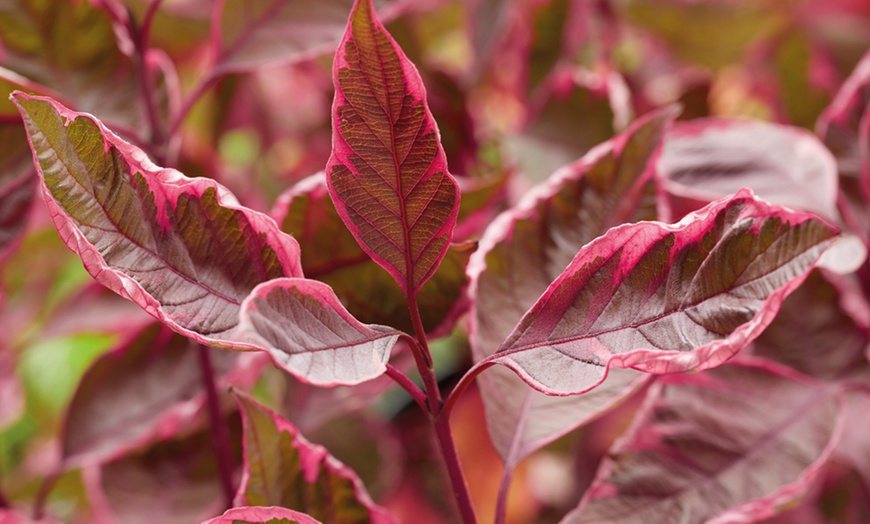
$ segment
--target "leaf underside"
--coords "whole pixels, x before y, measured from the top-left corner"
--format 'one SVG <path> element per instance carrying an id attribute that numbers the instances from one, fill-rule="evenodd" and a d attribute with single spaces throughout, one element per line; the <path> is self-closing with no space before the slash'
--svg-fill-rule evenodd
<path id="1" fill-rule="evenodd" d="M 344 308 L 331 288 L 322 282 L 306 279 L 295 278 L 291 279 L 277 279 L 257 286 L 241 306 L 241 330 L 250 335 L 257 346 L 265 349 L 279 366 L 307 382 L 319 385 L 351 385 L 375 378 L 385 371 L 390 352 L 400 336 L 398 331 L 383 326 L 362 324 Z"/>
<path id="2" fill-rule="evenodd" d="M 811 215 L 770 206 L 745 190 L 732 197 L 718 201 L 675 225 L 647 222 L 618 227 L 584 247 L 524 318 L 490 360 L 510 367 L 532 386 L 548 394 L 574 394 L 584 392 L 602 381 L 609 366 L 634 368 L 653 373 L 668 373 L 713 367 L 725 361 L 751 341 L 769 324 L 787 294 L 797 287 L 837 232 Z"/>
<path id="3" fill-rule="evenodd" d="M 675 115 L 672 109 L 649 114 L 631 125 L 628 130 L 577 161 L 562 168 L 514 209 L 504 214 L 488 228 L 470 265 L 473 305 L 470 339 L 475 360 L 482 360 L 491 355 L 508 336 L 524 314 L 565 268 L 580 248 L 613 226 L 624 222 L 655 218 L 653 172 L 651 166 L 658 153 L 664 128 Z M 632 391 L 636 372 L 616 373 L 597 389 L 583 396 L 564 398 L 546 396 L 524 385 L 516 375 L 506 368 L 496 367 L 478 377 L 486 410 L 489 435 L 507 465 L 516 465 L 523 457 L 594 417 Z"/>
<path id="4" fill-rule="evenodd" d="M 43 191 L 53 220 L 64 242 L 81 257 L 86 270 L 98 281 L 178 331 L 203 343 L 242 348 L 249 347 L 235 339 L 240 303 L 258 283 L 285 276 L 301 276 L 298 244 L 266 216 L 238 206 L 225 188 L 208 179 L 189 179 L 174 170 L 158 168 L 149 162 L 143 152 L 116 137 L 91 116 L 71 111 L 49 99 L 18 94 L 14 96 L 24 118 L 35 158 L 44 182 Z"/>
<path id="5" fill-rule="evenodd" d="M 768 517 L 805 493 L 822 464 L 826 461 L 838 439 L 842 413 L 836 391 L 779 368 L 756 365 L 727 365 L 701 373 L 663 377 L 653 388 L 633 427 L 617 444 L 603 464 L 595 481 L 578 508 L 563 520 L 564 524 L 618 522 L 627 524 L 701 522 L 758 522 Z"/>
<path id="6" fill-rule="evenodd" d="M 326 168 L 330 194 L 342 219 L 366 253 L 394 277 L 407 297 L 415 296 L 424 282 L 430 278 L 447 250 L 458 211 L 459 192 L 455 181 L 448 172 L 436 125 L 426 105 L 424 88 L 418 72 L 374 15 L 370 0 L 356 1 L 345 36 L 336 53 L 334 72 L 336 92 L 333 108 L 333 151 Z"/>

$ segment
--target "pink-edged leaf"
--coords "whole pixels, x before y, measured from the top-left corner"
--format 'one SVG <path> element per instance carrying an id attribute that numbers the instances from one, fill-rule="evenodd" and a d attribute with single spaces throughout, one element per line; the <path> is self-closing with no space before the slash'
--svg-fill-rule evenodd
<path id="1" fill-rule="evenodd" d="M 870 342 L 870 333 L 863 332 L 853 319 L 841 309 L 839 290 L 826 280 L 820 270 L 814 270 L 803 284 L 785 300 L 778 315 L 753 344 L 753 353 L 787 365 L 805 374 L 824 379 L 838 379 L 849 373 L 866 360 L 864 353 Z"/>
<path id="2" fill-rule="evenodd" d="M 95 522 L 134 524 L 186 524 L 203 521 L 217 514 L 224 509 L 221 483 L 213 446 L 213 435 L 202 419 L 197 426 L 190 427 L 168 439 L 134 450 L 100 466 L 88 465 L 82 471 L 82 477 L 92 508 L 101 518 L 94 518 Z M 241 422 L 238 412 L 233 411 L 222 422 L 229 431 L 233 464 L 241 464 Z"/>
<path id="3" fill-rule="evenodd" d="M 835 159 L 815 136 L 804 129 L 759 121 L 711 118 L 677 123 L 666 135 L 664 148 L 658 165 L 666 179 L 665 188 L 672 197 L 676 219 L 712 201 L 734 193 L 744 187 L 752 189 L 758 196 L 772 203 L 815 213 L 831 221 L 837 220 L 837 169 Z"/>
<path id="4" fill-rule="evenodd" d="M 805 493 L 839 440 L 844 421 L 839 388 L 827 386 L 780 367 L 754 364 L 724 366 L 698 374 L 678 374 L 660 378 L 652 388 L 632 427 L 615 445 L 577 509 L 563 520 L 564 524 L 606 522 L 632 523 L 731 522 L 755 522 L 772 515 Z"/>
<path id="5" fill-rule="evenodd" d="M 407 297 L 415 297 L 424 283 L 432 276 L 448 249 L 459 206 L 459 191 L 455 181 L 448 171 L 436 124 L 426 104 L 426 92 L 418 72 L 374 14 L 370 0 L 356 0 L 345 34 L 336 53 L 334 65 L 335 97 L 333 108 L 333 151 L 326 168 L 330 194 L 342 219 L 366 253 L 391 274 Z"/>
<path id="6" fill-rule="evenodd" d="M 864 241 L 870 243 L 870 52 L 867 52 L 844 83 L 829 106 L 821 113 L 816 126 L 816 132 L 837 158 L 840 177 L 841 193 L 844 198 L 841 203 L 844 220 L 864 236 Z"/>
<path id="7" fill-rule="evenodd" d="M 80 256 L 86 269 L 97 281 L 133 302 L 180 333 L 206 344 L 244 348 L 252 347 L 235 339 L 240 304 L 257 284 L 276 278 L 301 276 L 298 244 L 268 217 L 240 206 L 227 190 L 208 178 L 189 179 L 173 169 L 161 169 L 150 162 L 142 151 L 118 138 L 91 115 L 73 112 L 46 98 L 19 94 L 13 95 L 27 126 L 33 156 L 43 180 L 43 192 L 53 220 L 64 242 Z"/>
<path id="8" fill-rule="evenodd" d="M 302 60 L 326 53 L 338 43 L 346 27 L 347 15 L 354 4 L 353 0 L 225 0 L 216 4 L 221 10 L 214 13 L 220 17 L 218 38 L 212 42 L 218 57 L 215 68 L 220 74 L 248 71 L 259 67 Z M 376 4 L 381 7 L 396 2 L 392 0 L 376 0 Z M 386 16 L 393 16 L 396 9 L 389 9 Z"/>
<path id="9" fill-rule="evenodd" d="M 284 231 L 290 234 L 306 247 L 300 255 L 305 276 L 327 283 L 353 316 L 364 323 L 386 325 L 408 333 L 414 331 L 405 296 L 393 278 L 366 255 L 342 222 L 328 194 L 325 175 L 318 174 L 301 181 L 280 197 L 273 214 Z M 467 303 L 464 292 L 468 281 L 464 270 L 475 246 L 467 243 L 450 245 L 444 259 L 431 278 L 421 288 L 418 299 L 423 327 L 427 333 L 436 335 L 452 330 L 458 317 L 463 313 Z"/>
<path id="10" fill-rule="evenodd" d="M 655 218 L 652 169 L 665 127 L 676 114 L 669 109 L 648 115 L 632 124 L 626 132 L 596 148 L 583 158 L 557 171 L 547 182 L 531 192 L 514 208 L 502 214 L 486 231 L 469 265 L 471 301 L 470 340 L 474 359 L 480 361 L 492 355 L 550 284 L 566 267 L 580 248 L 612 227 L 627 221 Z M 486 409 L 490 438 L 506 463 L 512 467 L 528 454 L 592 418 L 630 392 L 637 377 L 635 373 L 616 373 L 597 390 L 581 397 L 567 398 L 548 397 L 527 387 L 509 370 L 498 367 L 483 373 L 478 379 Z"/>
<path id="11" fill-rule="evenodd" d="M 346 310 L 330 287 L 318 281 L 299 278 L 278 279 L 259 285 L 242 304 L 240 328 L 257 347 L 265 348 L 277 365 L 306 382 L 324 386 L 357 384 L 377 377 L 385 372 L 391 349 L 402 334 L 395 329 L 383 326 L 362 324 Z"/>
<path id="12" fill-rule="evenodd" d="M 864 373 L 865 384 L 863 388 L 854 388 L 847 391 L 846 396 L 845 419 L 850 422 L 845 426 L 843 435 L 834 453 L 835 458 L 847 464 L 859 474 L 866 486 L 870 486 L 870 442 L 867 437 L 870 427 L 870 418 L 866 417 L 870 409 L 870 390 L 867 383 L 867 372 Z"/>
<path id="13" fill-rule="evenodd" d="M 511 335 L 488 360 L 512 368 L 528 383 L 546 394 L 565 395 L 582 393 L 601 382 L 611 367 L 633 368 L 655 374 L 712 368 L 727 360 L 748 344 L 770 323 L 786 296 L 797 287 L 835 237 L 837 230 L 812 215 L 773 206 L 755 197 L 749 190 L 742 190 L 734 196 L 713 203 L 673 225 L 649 222 L 619 226 L 584 247 L 518 324 Z"/>
<path id="14" fill-rule="evenodd" d="M 320 524 L 320 522 L 308 515 L 295 511 L 280 507 L 273 506 L 267 507 L 246 506 L 229 509 L 222 515 L 201 523 L 204 524 Z"/>
<path id="15" fill-rule="evenodd" d="M 387 523 L 394 521 L 384 509 L 374 504 L 354 472 L 328 454 L 327 450 L 304 439 L 295 427 L 277 414 L 243 394 L 237 393 L 236 398 L 243 414 L 245 462 L 242 481 L 236 496 L 236 505 L 267 506 L 279 506 L 303 512 L 326 523 L 357 522 Z"/>
<path id="16" fill-rule="evenodd" d="M 836 156 L 841 176 L 857 178 L 861 172 L 865 178 L 870 176 L 870 159 L 868 155 L 870 151 L 870 131 L 866 122 L 870 117 L 870 64 L 870 51 L 867 51 L 829 105 L 821 114 L 816 124 L 816 132 Z"/>
<path id="17" fill-rule="evenodd" d="M 102 462 L 153 440 L 165 440 L 175 434 L 198 414 L 206 401 L 198 352 L 187 339 L 158 324 L 153 323 L 132 333 L 113 350 L 98 358 L 83 376 L 68 408 L 61 443 L 65 467 Z M 216 377 L 221 378 L 246 364 L 236 360 L 252 358 L 255 354 L 239 354 L 213 350 L 212 359 Z"/>
<path id="18" fill-rule="evenodd" d="M 508 154 L 515 160 L 523 174 L 536 181 L 544 179 L 560 167 L 579 158 L 593 147 L 625 129 L 631 119 L 630 94 L 623 78 L 616 72 L 592 72 L 580 69 L 569 69 L 554 73 L 544 86 L 547 101 L 533 110 L 522 133 L 510 140 Z"/>

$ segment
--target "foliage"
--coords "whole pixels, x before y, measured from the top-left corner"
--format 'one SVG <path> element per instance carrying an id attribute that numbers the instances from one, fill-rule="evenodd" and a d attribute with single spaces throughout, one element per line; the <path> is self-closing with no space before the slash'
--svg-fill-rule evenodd
<path id="1" fill-rule="evenodd" d="M 0 14 L 0 522 L 300 522 L 866 522 L 870 517 L 870 362 L 870 36 L 870 9 L 855 2 L 459 0 L 220 0 L 9 0 Z"/>

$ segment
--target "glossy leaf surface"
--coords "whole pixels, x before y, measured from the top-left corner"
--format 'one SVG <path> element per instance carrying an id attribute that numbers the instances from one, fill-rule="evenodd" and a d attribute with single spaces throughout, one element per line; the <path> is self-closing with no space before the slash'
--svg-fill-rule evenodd
<path id="1" fill-rule="evenodd" d="M 805 493 L 815 476 L 834 448 L 841 432 L 842 416 L 837 391 L 781 368 L 761 366 L 728 365 L 698 374 L 682 374 L 663 377 L 653 387 L 635 423 L 616 445 L 600 468 L 597 478 L 577 509 L 564 519 L 564 523 L 605 523 L 756 522 L 772 515 L 784 505 Z"/>
<path id="2" fill-rule="evenodd" d="M 837 169 L 835 159 L 816 137 L 803 129 L 758 121 L 719 119 L 699 119 L 677 124 L 668 132 L 659 165 L 667 180 L 665 187 L 677 200 L 675 219 L 714 200 L 734 193 L 743 188 L 750 188 L 760 197 L 772 203 L 815 213 L 829 220 L 837 220 Z"/>
<path id="3" fill-rule="evenodd" d="M 674 225 L 646 222 L 618 227 L 584 247 L 518 324 L 512 334 L 488 360 L 508 366 L 535 388 L 549 394 L 564 395 L 582 393 L 602 381 L 609 367 L 630 367 L 655 374 L 711 368 L 720 364 L 741 350 L 769 324 L 785 297 L 798 286 L 837 232 L 811 215 L 771 206 L 744 189 L 733 197 L 717 201 Z"/>
<path id="4" fill-rule="evenodd" d="M 242 507 L 232 508 L 228 510 L 222 515 L 204 522 L 201 524 L 320 524 L 317 520 L 308 515 L 284 508 L 272 506 L 268 507 L 257 507 Z"/>
<path id="5" fill-rule="evenodd" d="M 102 284 L 135 303 L 182 334 L 205 343 L 243 348 L 248 346 L 234 340 L 240 303 L 257 284 L 274 278 L 301 275 L 298 244 L 265 215 L 240 207 L 226 189 L 209 179 L 188 179 L 175 170 L 158 168 L 149 161 L 142 151 L 122 141 L 89 115 L 73 112 L 46 98 L 16 94 L 15 99 L 25 120 L 31 145 L 44 183 L 43 191 L 53 220 L 65 243 L 80 256 L 87 271 Z"/>
<path id="6" fill-rule="evenodd" d="M 151 324 L 143 329 L 135 331 L 120 345 L 97 360 L 84 375 L 69 406 L 62 441 L 62 452 L 66 467 L 103 461 L 154 439 L 165 439 L 175 434 L 183 424 L 190 421 L 197 414 L 204 402 L 204 391 L 197 349 L 185 338 L 158 324 Z M 231 369 L 238 355 L 228 352 L 213 351 L 212 358 L 216 374 L 221 377 Z"/>
<path id="7" fill-rule="evenodd" d="M 457 185 L 448 171 L 436 124 L 427 107 L 425 90 L 418 72 L 374 15 L 370 0 L 360 0 L 355 3 L 345 35 L 337 50 L 334 66 L 336 93 L 333 109 L 333 151 L 326 169 L 330 194 L 343 221 L 365 251 L 395 278 L 407 297 L 416 296 L 424 282 L 430 278 L 447 251 L 458 212 L 459 194 Z"/>
<path id="8" fill-rule="evenodd" d="M 365 323 L 387 325 L 408 333 L 413 329 L 405 297 L 393 278 L 368 257 L 342 222 L 327 192 L 326 179 L 321 175 L 315 175 L 297 184 L 282 196 L 273 214 L 285 232 L 290 234 L 306 247 L 301 254 L 302 265 L 306 276 L 328 284 L 354 317 Z M 472 244 L 450 245 L 444 259 L 431 279 L 424 284 L 418 296 L 423 326 L 427 333 L 449 331 L 465 307 L 464 293 L 468 280 L 465 274 L 465 267 L 474 247 Z"/>
<path id="9" fill-rule="evenodd" d="M 242 304 L 240 329 L 250 336 L 256 346 L 264 348 L 278 365 L 304 381 L 319 385 L 351 385 L 375 378 L 383 373 L 392 348 L 402 334 L 389 327 L 362 324 L 345 309 L 329 286 L 314 280 L 294 278 L 290 279 L 277 279 L 258 286 Z"/>
<path id="10" fill-rule="evenodd" d="M 474 358 L 479 361 L 491 355 L 508 336 L 526 312 L 565 268 L 580 248 L 613 226 L 628 221 L 656 218 L 652 199 L 652 163 L 657 155 L 664 128 L 674 115 L 672 111 L 662 111 L 638 120 L 623 134 L 597 148 L 581 159 L 557 171 L 547 182 L 528 194 L 516 207 L 501 215 L 487 230 L 470 264 L 472 310 L 470 339 Z M 504 460 L 513 466 L 526 455 L 593 417 L 630 391 L 636 373 L 616 373 L 600 388 L 581 397 L 569 398 L 549 397 L 527 387 L 509 370 L 497 367 L 486 371 L 478 379 L 486 409 L 490 437 Z"/>
<path id="11" fill-rule="evenodd" d="M 242 483 L 239 489 L 236 502 L 254 506 L 279 506 L 303 512 L 323 522 L 367 522 L 380 523 L 393 522 L 385 510 L 372 502 L 361 483 L 353 472 L 335 459 L 322 447 L 307 442 L 292 425 L 275 413 L 242 394 L 237 394 L 236 398 L 243 414 L 245 463 Z"/>

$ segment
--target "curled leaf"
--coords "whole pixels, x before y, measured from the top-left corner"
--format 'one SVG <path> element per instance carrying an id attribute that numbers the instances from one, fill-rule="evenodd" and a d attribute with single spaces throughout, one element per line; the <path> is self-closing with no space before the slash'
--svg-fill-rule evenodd
<path id="1" fill-rule="evenodd" d="M 247 506 L 228 509 L 223 515 L 204 522 L 201 524 L 320 524 L 320 522 L 308 515 L 295 511 L 280 507 L 273 506 L 267 507 L 251 507 Z"/>

